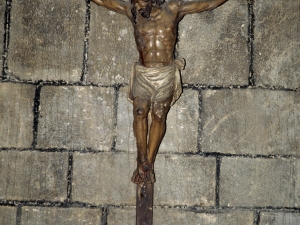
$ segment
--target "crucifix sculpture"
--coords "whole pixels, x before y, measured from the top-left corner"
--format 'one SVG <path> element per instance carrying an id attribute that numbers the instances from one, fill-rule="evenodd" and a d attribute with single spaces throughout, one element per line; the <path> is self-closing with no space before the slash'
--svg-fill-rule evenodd
<path id="1" fill-rule="evenodd" d="M 129 95 L 129 99 L 133 104 L 133 115 L 134 117 L 133 128 L 137 146 L 137 168 L 134 172 L 131 180 L 138 185 L 138 197 L 144 196 L 149 197 L 147 190 L 153 189 L 152 185 L 155 181 L 154 166 L 155 158 L 166 129 L 166 122 L 167 114 L 171 106 L 179 97 L 182 91 L 181 85 L 180 70 L 184 69 L 185 63 L 184 59 L 175 59 L 174 53 L 177 36 L 178 24 L 186 14 L 198 13 L 204 11 L 213 9 L 223 4 L 226 0 L 187 1 L 187 2 L 180 1 L 148 0 L 131 0 L 131 2 L 125 2 L 118 0 L 91 0 L 96 4 L 118 13 L 125 15 L 131 22 L 133 26 L 135 39 L 139 56 L 139 61 L 133 65 L 131 74 Z M 137 222 L 137 224 L 151 224 L 153 223 L 142 223 Z"/>

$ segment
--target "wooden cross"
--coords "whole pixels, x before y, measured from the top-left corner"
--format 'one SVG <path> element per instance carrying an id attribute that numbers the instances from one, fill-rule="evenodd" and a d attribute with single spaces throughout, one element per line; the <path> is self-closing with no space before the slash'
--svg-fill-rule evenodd
<path id="1" fill-rule="evenodd" d="M 153 196 L 154 184 L 143 182 L 144 183 L 137 184 L 136 203 L 136 225 L 152 225 L 153 223 Z"/>

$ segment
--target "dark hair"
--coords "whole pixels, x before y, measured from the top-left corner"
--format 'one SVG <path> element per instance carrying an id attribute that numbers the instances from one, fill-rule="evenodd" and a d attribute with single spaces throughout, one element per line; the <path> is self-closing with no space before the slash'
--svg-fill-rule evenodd
<path id="1" fill-rule="evenodd" d="M 165 1 L 166 0 L 144 0 L 145 2 L 149 2 L 148 3 L 145 9 L 139 10 L 140 15 L 145 18 L 149 18 L 152 8 L 153 7 L 162 5 Z M 133 19 L 133 23 L 136 24 L 136 20 L 137 12 L 135 5 L 134 5 L 136 0 L 131 0 L 131 4 L 133 4 L 133 6 L 131 10 L 132 15 Z"/>
<path id="2" fill-rule="evenodd" d="M 148 0 L 151 6 L 158 6 L 162 5 L 165 1 L 166 0 Z"/>
<path id="3" fill-rule="evenodd" d="M 147 1 L 143 0 L 146 2 L 149 2 L 151 6 L 158 6 L 162 5 L 165 1 L 166 0 L 145 0 Z M 131 4 L 133 4 L 134 5 L 136 0 L 131 0 Z"/>

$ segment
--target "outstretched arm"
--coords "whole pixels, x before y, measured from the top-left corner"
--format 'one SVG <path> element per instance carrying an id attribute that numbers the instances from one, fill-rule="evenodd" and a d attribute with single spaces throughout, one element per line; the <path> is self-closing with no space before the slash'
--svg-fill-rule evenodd
<path id="1" fill-rule="evenodd" d="M 94 3 L 100 6 L 102 6 L 112 11 L 125 15 L 127 15 L 127 12 L 130 6 L 130 3 L 125 2 L 118 0 L 92 0 Z"/>
<path id="2" fill-rule="evenodd" d="M 228 0 L 207 0 L 205 1 L 197 1 L 183 2 L 179 3 L 179 16 L 181 19 L 184 15 L 189 14 L 196 13 L 208 10 L 211 10 L 221 5 Z"/>

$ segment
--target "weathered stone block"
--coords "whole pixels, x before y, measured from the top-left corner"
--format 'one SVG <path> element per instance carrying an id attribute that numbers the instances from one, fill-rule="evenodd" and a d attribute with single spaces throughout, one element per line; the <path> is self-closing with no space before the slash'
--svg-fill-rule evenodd
<path id="1" fill-rule="evenodd" d="M 260 217 L 260 221 L 259 225 L 290 225 L 295 224 L 293 225 L 300 224 L 300 214 L 298 213 L 293 213 L 275 212 L 262 212 Z"/>
<path id="2" fill-rule="evenodd" d="M 186 205 L 191 206 L 195 205 L 206 206 L 213 206 L 215 202 L 215 174 L 216 162 L 215 158 L 210 158 L 196 157 L 192 156 L 190 157 L 174 155 L 158 155 L 155 166 L 156 181 L 157 182 L 154 187 L 155 191 L 154 200 L 154 205 Z"/>
<path id="3" fill-rule="evenodd" d="M 31 146 L 33 141 L 33 110 L 35 91 L 35 86 L 31 85 L 22 84 L 4 83 L 0 83 L 0 147 L 13 147 L 26 148 Z"/>
<path id="4" fill-rule="evenodd" d="M 0 4 L 0 25 L 1 23 L 0 32 L 0 43 L 3 43 L 4 29 L 4 25 L 3 25 L 5 21 L 5 13 L 6 1 L 1 1 Z M 0 68 L 2 72 L 3 63 L 2 61 L 2 57 L 0 57 Z M 1 77 L 2 77 L 2 73 L 0 76 Z"/>
<path id="5" fill-rule="evenodd" d="M 22 219 L 21 224 L 28 224 L 51 225 L 96 225 L 101 223 L 102 213 L 100 209 L 73 208 L 60 208 L 38 207 L 22 207 Z"/>
<path id="6" fill-rule="evenodd" d="M 97 204 L 124 204 L 135 205 L 135 192 L 136 186 L 130 181 L 132 174 L 136 167 L 135 159 L 135 155 L 131 154 L 78 154 L 74 155 L 74 163 L 72 196 L 72 200 Z M 156 178 L 154 204 L 183 205 L 196 205 L 210 206 L 214 204 L 215 182 L 215 159 L 211 158 L 170 156 L 161 156 L 158 157 L 156 164 Z M 173 185 L 179 183 L 181 185 Z"/>
<path id="7" fill-rule="evenodd" d="M 0 199 L 21 200 L 39 200 L 62 201 L 67 198 L 67 180 L 68 158 L 68 153 L 48 153 L 24 151 L 20 152 L 16 151 L 2 151 L 0 154 Z"/>
<path id="8" fill-rule="evenodd" d="M 212 213 L 199 213 L 167 208 L 155 207 L 154 208 L 153 224 L 174 225 L 189 225 L 194 224 L 217 225 L 253 225 L 253 219 L 254 217 L 253 212 L 245 211 L 212 211 Z M 108 225 L 112 225 L 135 224 L 135 209 L 125 208 L 109 208 L 108 219 Z"/>
<path id="9" fill-rule="evenodd" d="M 187 152 L 197 152 L 198 121 L 199 115 L 199 109 L 198 92 L 193 90 L 184 90 L 183 94 L 177 102 L 171 108 L 167 118 L 167 131 L 159 149 L 159 153 L 165 152 L 178 152 L 182 153 Z M 127 88 L 122 88 L 119 95 L 118 107 L 117 136 L 116 148 L 119 150 L 136 152 L 136 147 L 132 124 L 133 124 L 133 108 L 131 103 L 127 99 Z"/>
<path id="10" fill-rule="evenodd" d="M 173 209 L 162 209 L 158 208 L 154 210 L 155 217 L 154 215 L 154 224 L 173 225 L 190 225 L 194 224 L 217 225 L 253 225 L 253 212 L 245 211 L 227 211 L 223 212 L 215 211 L 212 213 L 199 213 L 184 211 Z"/>
<path id="11" fill-rule="evenodd" d="M 138 54 L 134 40 L 133 29 L 131 23 L 127 17 L 110 11 L 104 8 L 91 3 L 91 29 L 89 39 L 89 55 L 88 66 L 89 68 L 87 80 L 89 82 L 104 84 L 129 83 L 130 72 L 132 63 L 138 61 Z"/>
<path id="12" fill-rule="evenodd" d="M 102 150 L 106 151 L 110 150 L 113 142 L 114 124 L 113 117 L 115 98 L 115 92 L 113 88 L 86 87 L 66 86 L 55 87 L 53 86 L 47 86 L 42 88 L 41 95 L 40 116 L 38 130 L 37 147 L 44 148 L 67 148 L 78 149 L 89 148 L 95 150 Z"/>
<path id="13" fill-rule="evenodd" d="M 12 207 L 0 206 L 0 224 L 3 225 L 16 225 L 16 213 L 17 209 L 16 207 Z"/>
<path id="14" fill-rule="evenodd" d="M 17 0 L 12 3 L 11 21 L 10 42 L 10 50 L 8 58 L 8 64 L 11 71 L 11 78 L 26 80 L 63 80 L 72 82 L 80 80 L 83 60 L 83 46 L 85 17 L 86 5 L 85 1 L 79 1 L 73 0 L 69 1 L 51 0 Z"/>
<path id="15" fill-rule="evenodd" d="M 256 84 L 262 86 L 279 86 L 287 88 L 300 88 L 300 50 L 299 45 L 300 41 L 299 28 L 300 28 L 299 11 L 300 3 L 296 0 L 279 1 L 265 0 L 257 0 L 254 5 L 255 21 L 254 33 L 255 37 L 254 42 L 254 66 L 255 76 L 257 81 Z"/>
<path id="16" fill-rule="evenodd" d="M 227 2 L 218 8 L 208 12 L 203 12 L 199 14 L 187 15 L 181 22 L 179 26 L 179 35 L 178 52 L 180 56 L 186 58 L 186 69 L 182 72 L 183 83 L 193 83 L 211 85 L 247 85 L 249 72 L 249 56 L 247 48 L 248 32 L 248 12 L 247 1 L 241 0 L 233 0 Z"/>
<path id="17" fill-rule="evenodd" d="M 300 182 L 298 178 L 300 174 L 300 161 L 293 159 L 284 159 L 240 158 L 222 158 L 220 178 L 220 205 L 223 206 L 237 207 L 241 206 L 250 207 L 264 207 L 268 206 L 275 207 L 298 207 L 300 204 Z"/>
<path id="18" fill-rule="evenodd" d="M 133 130 L 133 108 L 132 104 L 128 101 L 128 87 L 124 88 L 121 88 L 119 92 L 117 115 L 117 125 L 116 134 L 117 138 L 116 139 L 116 149 L 119 150 L 131 152 L 136 152 L 136 144 L 134 135 Z"/>
<path id="19" fill-rule="evenodd" d="M 96 204 L 113 204 L 117 205 L 122 204 L 135 204 L 135 186 L 130 180 L 135 167 L 135 159 L 134 155 L 122 154 L 82 154 L 76 153 L 74 156 L 74 166 L 72 184 L 72 201 L 86 202 Z"/>
<path id="20" fill-rule="evenodd" d="M 245 90 L 208 90 L 203 92 L 203 103 L 202 107 L 203 113 L 202 118 L 203 128 L 201 144 L 203 152 L 217 152 L 239 154 L 262 154 L 266 155 L 271 154 L 296 155 L 300 154 L 300 119 L 300 92 L 295 92 L 275 91 L 256 89 L 249 89 Z"/>
<path id="21" fill-rule="evenodd" d="M 135 224 L 136 222 L 136 211 L 135 209 L 127 208 L 109 208 L 107 222 L 108 225 L 118 225 L 131 224 Z"/>

